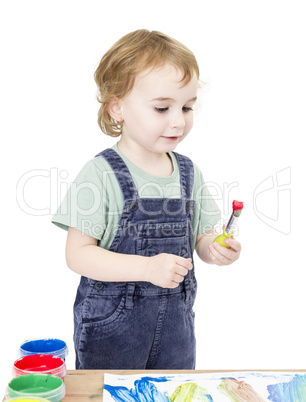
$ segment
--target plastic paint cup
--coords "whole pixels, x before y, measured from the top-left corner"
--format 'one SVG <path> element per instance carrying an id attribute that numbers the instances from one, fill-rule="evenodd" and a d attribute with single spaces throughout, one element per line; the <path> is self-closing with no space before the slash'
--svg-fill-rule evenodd
<path id="1" fill-rule="evenodd" d="M 13 373 L 14 377 L 27 374 L 50 374 L 54 376 L 58 376 L 63 380 L 66 373 L 66 367 L 65 363 L 63 359 L 57 356 L 51 355 L 38 354 L 36 355 L 32 355 L 24 356 L 14 362 Z"/>
<path id="2" fill-rule="evenodd" d="M 54 339 L 39 339 L 29 340 L 22 344 L 20 348 L 20 352 L 21 356 L 24 356 L 36 354 L 46 354 L 58 356 L 64 360 L 68 353 L 68 349 L 66 343 L 62 340 L 52 338 Z"/>
<path id="3" fill-rule="evenodd" d="M 50 402 L 50 401 L 44 398 L 28 397 L 22 397 L 20 398 L 19 397 L 15 398 L 5 399 L 5 402 L 15 401 L 16 402 Z"/>
<path id="4" fill-rule="evenodd" d="M 65 395 L 65 386 L 62 380 L 58 377 L 47 374 L 27 374 L 14 378 L 8 385 L 8 395 L 10 398 L 15 397 L 23 398 L 27 396 L 44 398 L 51 402 L 60 402 Z"/>

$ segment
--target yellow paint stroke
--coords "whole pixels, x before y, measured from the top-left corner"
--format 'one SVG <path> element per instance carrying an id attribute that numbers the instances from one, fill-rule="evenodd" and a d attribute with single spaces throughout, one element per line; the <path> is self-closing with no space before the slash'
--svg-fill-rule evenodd
<path id="1" fill-rule="evenodd" d="M 199 386 L 195 383 L 186 383 L 177 387 L 174 392 L 170 397 L 170 401 L 175 402 L 192 402 L 199 401 L 208 402 L 212 401 L 211 395 L 207 394 L 207 393 L 205 389 Z"/>
<path id="2" fill-rule="evenodd" d="M 233 378 L 226 378 L 219 384 L 218 388 L 222 393 L 229 397 L 232 402 L 245 402 L 249 401 L 254 402 L 265 402 L 265 400 L 257 394 L 251 386 L 243 381 L 239 381 Z"/>

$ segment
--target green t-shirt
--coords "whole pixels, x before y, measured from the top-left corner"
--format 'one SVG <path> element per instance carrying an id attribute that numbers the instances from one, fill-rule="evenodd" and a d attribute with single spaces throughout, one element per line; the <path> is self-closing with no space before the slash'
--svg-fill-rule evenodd
<path id="1" fill-rule="evenodd" d="M 57 212 L 52 219 L 53 223 L 67 231 L 69 227 L 73 227 L 98 240 L 98 245 L 108 250 L 117 231 L 124 204 L 123 196 L 114 172 L 106 160 L 100 156 L 91 160 L 85 165 L 71 185 Z M 151 175 L 143 171 L 132 163 L 119 151 L 115 144 L 112 148 L 121 156 L 128 168 L 136 185 L 140 198 L 181 198 L 180 175 L 178 163 L 174 153 L 170 153 L 174 169 L 172 175 L 167 177 L 159 177 Z M 192 198 L 195 202 L 193 225 L 193 247 L 195 246 L 196 236 L 205 233 L 213 228 L 220 218 L 220 211 L 210 194 L 199 169 L 194 163 L 194 182 Z"/>

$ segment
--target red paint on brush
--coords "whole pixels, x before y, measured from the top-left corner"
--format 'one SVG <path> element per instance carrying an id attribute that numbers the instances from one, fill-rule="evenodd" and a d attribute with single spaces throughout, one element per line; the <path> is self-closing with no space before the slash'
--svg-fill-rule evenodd
<path id="1" fill-rule="evenodd" d="M 236 200 L 234 200 L 232 206 L 233 204 L 233 215 L 236 210 L 240 210 L 243 209 L 243 202 L 240 202 Z"/>

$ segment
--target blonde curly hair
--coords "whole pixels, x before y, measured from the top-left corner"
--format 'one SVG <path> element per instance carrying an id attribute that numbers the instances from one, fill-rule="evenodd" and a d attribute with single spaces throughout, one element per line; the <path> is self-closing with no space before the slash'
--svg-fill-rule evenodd
<path id="1" fill-rule="evenodd" d="M 199 80 L 199 68 L 195 57 L 189 49 L 178 41 L 160 32 L 142 29 L 129 33 L 116 42 L 105 54 L 102 58 L 94 75 L 95 81 L 98 87 L 97 99 L 101 105 L 98 112 L 98 123 L 102 131 L 106 134 L 115 137 L 121 135 L 122 131 L 122 126 L 120 122 L 114 120 L 110 115 L 108 110 L 111 100 L 115 98 L 121 99 L 131 91 L 137 74 L 149 68 L 153 68 L 164 65 L 168 63 L 181 69 L 183 73 L 182 81 L 185 86 L 192 79 L 194 72 Z"/>

